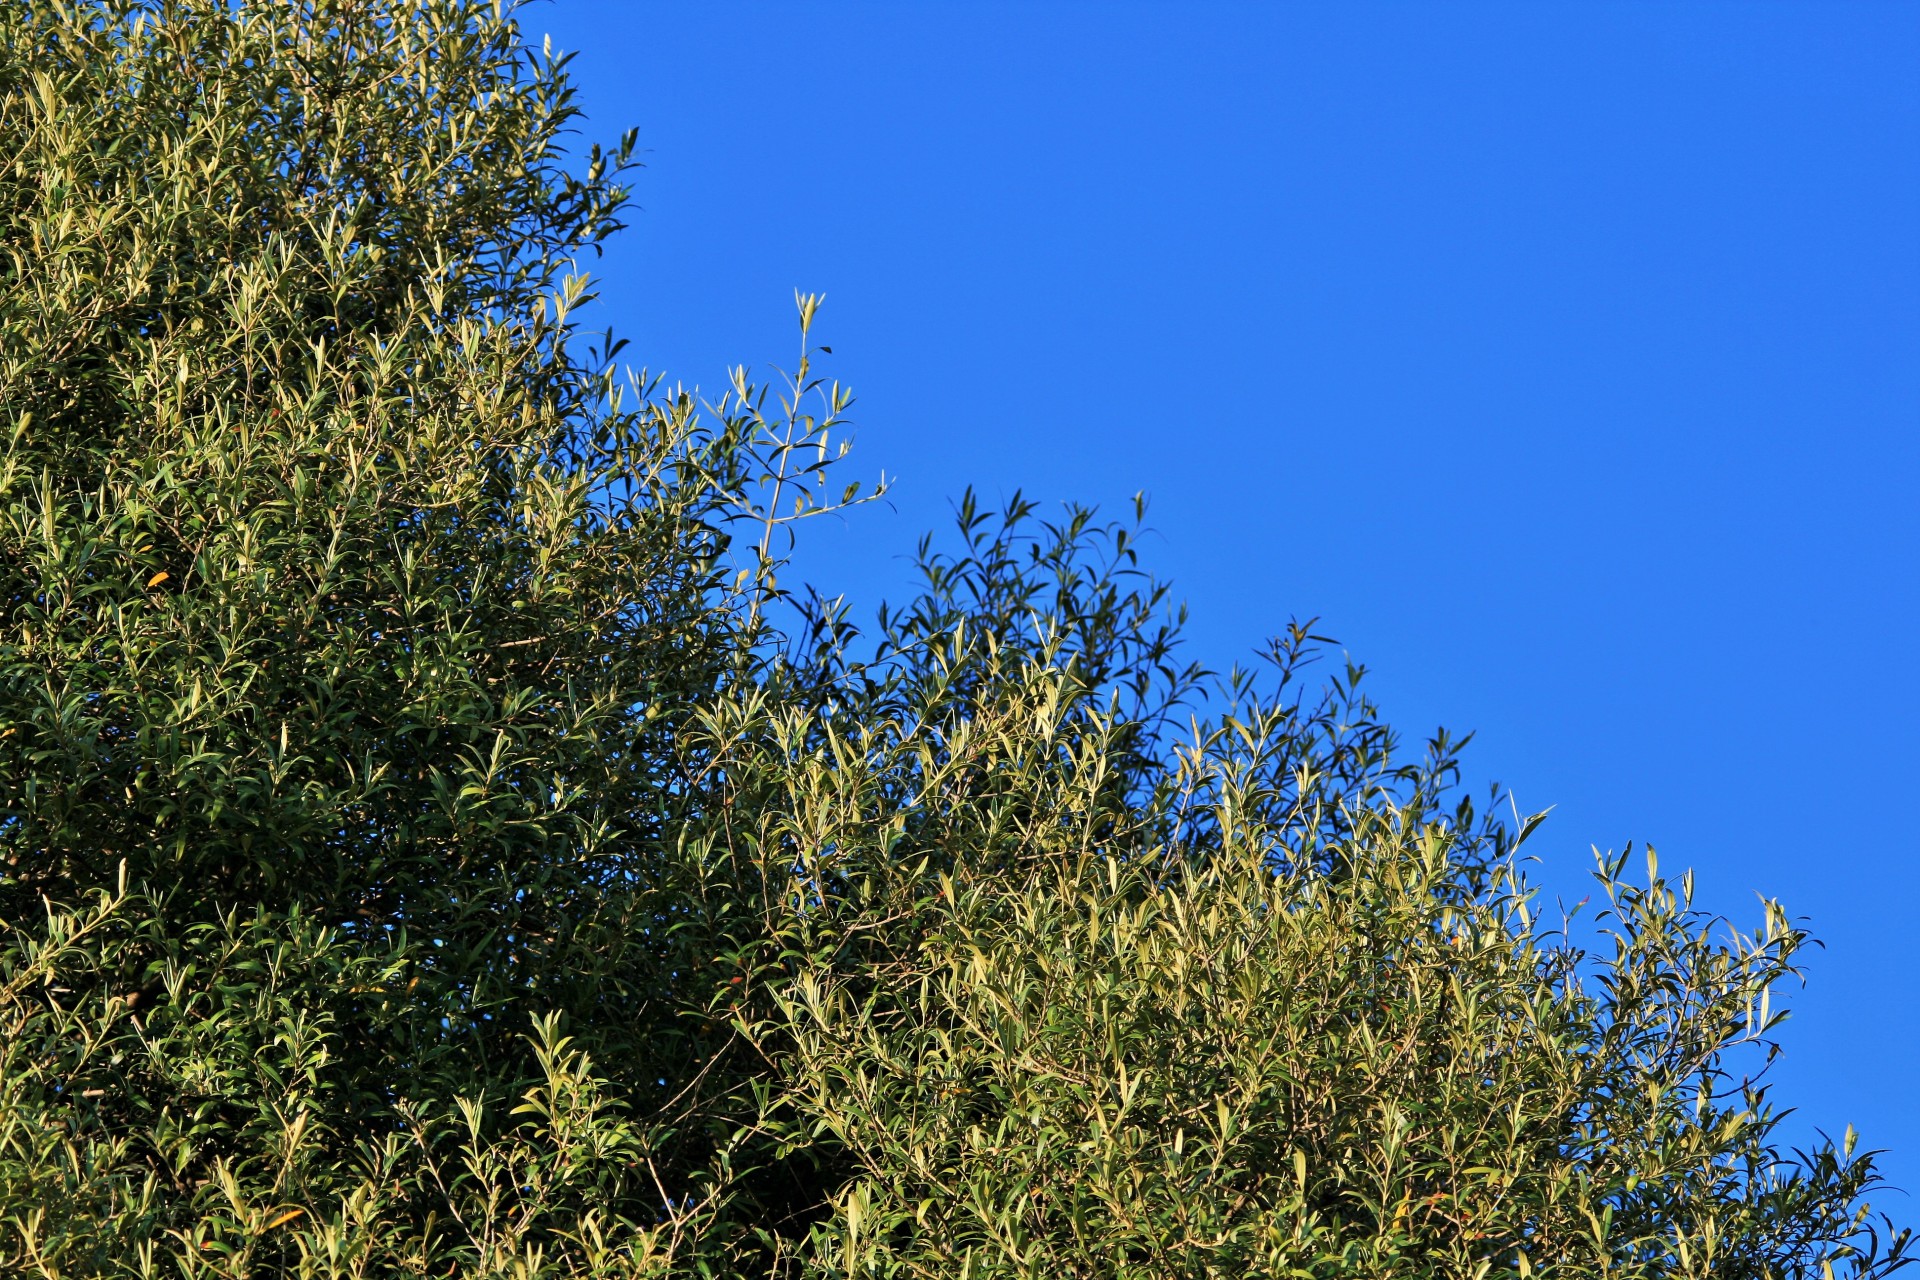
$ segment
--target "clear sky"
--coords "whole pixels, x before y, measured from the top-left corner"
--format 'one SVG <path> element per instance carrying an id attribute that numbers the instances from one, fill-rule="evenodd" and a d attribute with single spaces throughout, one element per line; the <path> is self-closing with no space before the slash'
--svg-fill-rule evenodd
<path id="1" fill-rule="evenodd" d="M 1224 667 L 1294 616 L 1314 616 L 1368 667 L 1389 718 L 1407 730 L 1476 729 L 1471 776 L 1511 786 L 1522 809 L 1557 808 L 1535 844 L 1546 883 L 1577 898 L 1591 847 L 1652 840 L 1666 869 L 1696 867 L 1704 905 L 1756 926 L 1755 892 L 1778 896 L 1825 941 L 1786 1032 L 1779 1093 L 1810 1127 L 1858 1126 L 1900 1184 L 1920 1195 L 1920 784 L 1920 503 L 1920 3 L 1868 3 L 947 3 L 827 4 L 553 0 L 524 19 L 571 50 L 595 136 L 637 125 L 647 155 L 633 225 L 599 267 L 610 321 L 635 360 L 717 389 L 727 366 L 790 360 L 795 287 L 827 295 L 817 333 L 858 395 L 855 472 L 898 476 L 891 503 L 815 531 L 808 574 L 870 607 L 907 580 L 902 559 L 963 487 L 1120 507 L 1136 489 L 1150 493 L 1154 564 L 1192 606 L 1194 654 Z M 1881 1199 L 1899 1218 L 1920 1219 L 1912 1196 Z"/>

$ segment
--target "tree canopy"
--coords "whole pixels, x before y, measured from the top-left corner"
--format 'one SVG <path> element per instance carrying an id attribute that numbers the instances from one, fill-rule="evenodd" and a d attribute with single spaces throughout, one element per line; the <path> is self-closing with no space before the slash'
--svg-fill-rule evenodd
<path id="1" fill-rule="evenodd" d="M 793 370 L 708 397 L 620 366 L 620 344 L 579 330 L 587 258 L 621 226 L 635 142 L 570 151 L 579 116 L 564 56 L 525 44 L 512 5 L 469 0 L 5 0 L 0 39 L 0 1271 L 30 1277 L 1227 1276 L 1882 1276 L 1905 1264 L 1909 1237 L 1869 1208 L 1874 1162 L 1852 1139 L 1789 1152 L 1762 1074 L 1806 935 L 1773 903 L 1749 933 L 1703 917 L 1649 854 L 1602 858 L 1590 927 L 1550 917 L 1525 883 L 1517 850 L 1532 826 L 1465 792 L 1454 738 L 1406 746 L 1368 697 L 1309 624 L 1289 625 L 1254 672 L 1209 673 L 1180 648 L 1180 611 L 1138 558 L 1139 521 L 961 500 L 956 534 L 920 544 L 921 589 L 862 626 L 842 604 L 780 581 L 806 518 L 864 500 L 841 462 L 849 393 L 819 372 L 808 296 Z"/>

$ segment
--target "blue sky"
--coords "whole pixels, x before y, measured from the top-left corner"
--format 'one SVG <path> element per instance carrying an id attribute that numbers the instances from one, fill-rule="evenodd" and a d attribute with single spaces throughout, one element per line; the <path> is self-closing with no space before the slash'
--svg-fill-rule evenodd
<path id="1" fill-rule="evenodd" d="M 1920 1194 L 1920 942 L 1920 785 L 1920 564 L 1920 5 L 1908 3 L 1223 4 L 766 4 L 553 0 L 524 19 L 571 50 L 596 137 L 636 125 L 646 154 L 632 225 L 601 264 L 600 322 L 631 339 L 632 359 L 717 390 L 728 366 L 790 360 L 795 287 L 827 295 L 817 332 L 857 395 L 855 473 L 897 476 L 890 503 L 815 529 L 805 571 L 870 608 L 907 580 L 903 558 L 964 487 L 1120 507 L 1138 489 L 1152 496 L 1153 563 L 1192 607 L 1195 656 L 1230 665 L 1295 616 L 1314 616 L 1366 665 L 1389 717 L 1406 730 L 1474 729 L 1471 776 L 1509 785 L 1523 809 L 1556 808 L 1534 847 L 1545 883 L 1579 897 L 1590 848 L 1652 840 L 1666 869 L 1696 867 L 1703 905 L 1757 925 L 1756 892 L 1780 897 L 1824 942 L 1786 1032 L 1779 1093 L 1810 1127 L 1858 1126 L 1897 1182 Z M 1912 1222 L 1911 1196 L 1884 1206 Z"/>

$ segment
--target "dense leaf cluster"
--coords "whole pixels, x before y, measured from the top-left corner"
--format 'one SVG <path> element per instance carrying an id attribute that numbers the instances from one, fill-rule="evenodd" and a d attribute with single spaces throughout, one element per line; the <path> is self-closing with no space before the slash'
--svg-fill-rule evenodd
<path id="1" fill-rule="evenodd" d="M 5 0 L 0 10 L 0 1231 L 0 1273 L 24 1276 L 1720 1276 L 1886 1275 L 1907 1259 L 1907 1236 L 1868 1214 L 1873 1162 L 1846 1143 L 1784 1153 L 1759 1071 L 1802 936 L 1773 905 L 1751 937 L 1699 918 L 1683 885 L 1605 861 L 1598 947 L 1542 924 L 1514 862 L 1520 836 L 1461 796 L 1453 740 L 1408 757 L 1346 668 L 1319 685 L 1305 678 L 1324 641 L 1295 626 L 1258 673 L 1215 677 L 1180 656 L 1177 613 L 1136 559 L 1137 526 L 962 502 L 957 541 L 922 544 L 923 589 L 863 634 L 839 605 L 778 584 L 797 521 L 860 499 L 834 472 L 847 393 L 815 375 L 813 349 L 771 386 L 737 373 L 717 400 L 621 373 L 568 319 L 587 295 L 574 263 L 619 228 L 632 144 L 571 157 L 560 143 L 577 116 L 563 58 L 524 46 L 511 6 L 463 0 Z"/>

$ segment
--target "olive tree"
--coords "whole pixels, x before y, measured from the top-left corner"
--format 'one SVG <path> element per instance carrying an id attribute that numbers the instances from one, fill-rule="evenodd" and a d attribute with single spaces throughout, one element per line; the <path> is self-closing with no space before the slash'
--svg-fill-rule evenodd
<path id="1" fill-rule="evenodd" d="M 961 500 L 957 537 L 921 544 L 922 587 L 863 629 L 841 602 L 781 582 L 798 521 L 863 500 L 838 470 L 849 395 L 817 372 L 806 296 L 797 363 L 767 383 L 735 370 L 717 397 L 621 369 L 619 343 L 580 330 L 587 260 L 621 225 L 634 145 L 568 150 L 578 116 L 564 56 L 525 44 L 513 5 L 472 0 L 4 0 L 0 24 L 0 1269 L 24 1276 L 1760 1276 L 1887 1275 L 1908 1259 L 1907 1235 L 1868 1210 L 1874 1163 L 1853 1141 L 1788 1152 L 1762 1074 L 1804 936 L 1773 903 L 1749 934 L 1697 915 L 1689 886 L 1603 858 L 1598 935 L 1549 922 L 1518 870 L 1524 822 L 1464 793 L 1456 739 L 1408 751 L 1347 666 L 1316 682 L 1322 637 L 1291 626 L 1254 671 L 1214 675 L 1186 657 L 1169 591 L 1138 560 L 1138 523 Z"/>

